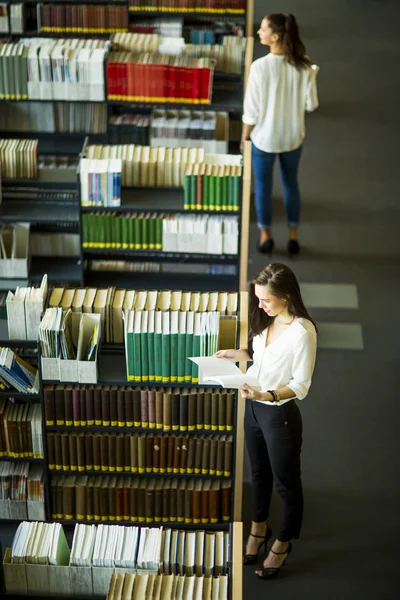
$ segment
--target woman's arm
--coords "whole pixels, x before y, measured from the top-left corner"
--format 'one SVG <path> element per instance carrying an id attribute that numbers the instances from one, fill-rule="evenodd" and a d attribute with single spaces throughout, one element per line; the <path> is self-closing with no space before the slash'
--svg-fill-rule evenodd
<path id="1" fill-rule="evenodd" d="M 250 70 L 246 90 L 244 102 L 244 107 L 242 120 L 243 124 L 242 139 L 241 138 L 242 143 L 250 138 L 250 134 L 252 130 L 257 123 L 259 116 L 260 109 L 259 104 L 260 100 L 259 89 L 259 85 L 257 82 L 257 72 L 253 62 Z"/>
<path id="2" fill-rule="evenodd" d="M 245 141 L 250 140 L 250 134 L 254 127 L 254 125 L 244 124 L 243 125 L 241 141 L 240 147 L 240 151 L 243 152 L 244 148 L 244 145 Z"/>
<path id="3" fill-rule="evenodd" d="M 216 353 L 214 357 L 221 358 L 227 358 L 233 362 L 250 361 L 252 360 L 249 355 L 248 351 L 244 349 L 237 349 L 239 350 L 232 349 L 227 350 L 221 350 Z"/>
<path id="4" fill-rule="evenodd" d="M 317 85 L 316 80 L 319 69 L 318 65 L 312 65 L 310 74 L 309 78 L 310 77 L 307 89 L 306 104 L 306 112 L 312 112 L 318 108 L 319 104 L 317 89 Z"/>

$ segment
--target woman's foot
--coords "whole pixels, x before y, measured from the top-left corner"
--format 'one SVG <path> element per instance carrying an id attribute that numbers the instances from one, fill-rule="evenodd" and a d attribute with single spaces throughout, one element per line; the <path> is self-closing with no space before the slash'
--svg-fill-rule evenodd
<path id="1" fill-rule="evenodd" d="M 245 554 L 243 558 L 243 564 L 248 565 L 256 563 L 258 553 L 263 546 L 266 551 L 267 540 L 268 541 L 272 534 L 271 528 L 267 527 L 265 523 L 257 523 L 253 522 L 250 534 L 246 545 Z"/>
<path id="2" fill-rule="evenodd" d="M 260 242 L 257 246 L 257 249 L 260 253 L 265 254 L 271 254 L 274 247 L 274 241 L 271 237 L 270 239 L 264 241 L 262 244 Z"/>
<path id="3" fill-rule="evenodd" d="M 279 570 L 285 562 L 292 548 L 291 543 L 289 542 L 280 542 L 279 540 L 275 540 L 268 555 L 263 564 L 263 568 L 255 571 L 257 575 L 263 578 L 270 578 L 274 577 L 278 574 Z"/>
<path id="4" fill-rule="evenodd" d="M 288 253 L 290 257 L 292 257 L 298 255 L 300 251 L 300 248 L 299 243 L 297 239 L 289 239 L 288 244 Z"/>

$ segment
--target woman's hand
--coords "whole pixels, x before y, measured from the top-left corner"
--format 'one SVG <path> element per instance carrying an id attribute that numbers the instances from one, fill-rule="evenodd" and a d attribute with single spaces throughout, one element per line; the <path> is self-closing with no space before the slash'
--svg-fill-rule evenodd
<path id="1" fill-rule="evenodd" d="M 238 362 L 240 359 L 240 350 L 230 349 L 226 350 L 221 350 L 216 352 L 214 356 L 217 358 L 226 358 L 232 361 L 233 362 Z"/>
<path id="2" fill-rule="evenodd" d="M 247 384 L 244 384 L 243 388 L 241 390 L 241 394 L 242 398 L 252 400 L 263 400 L 263 398 L 262 393 L 258 390 L 256 390 Z"/>

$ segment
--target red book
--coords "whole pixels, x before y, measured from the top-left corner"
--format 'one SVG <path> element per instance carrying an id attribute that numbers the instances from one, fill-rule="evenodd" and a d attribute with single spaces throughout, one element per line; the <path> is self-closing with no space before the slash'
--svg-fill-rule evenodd
<path id="1" fill-rule="evenodd" d="M 180 88 L 179 81 L 181 68 L 171 65 L 169 68 L 169 72 L 168 76 L 169 80 L 169 96 L 173 102 L 179 102 L 180 94 Z"/>
<path id="2" fill-rule="evenodd" d="M 107 66 L 107 87 L 108 99 L 112 100 L 116 100 L 116 63 L 108 61 Z"/>
<path id="3" fill-rule="evenodd" d="M 135 69 L 136 65 L 132 62 L 128 62 L 126 65 L 127 79 L 127 100 L 132 102 L 136 102 L 136 84 Z"/>
<path id="4" fill-rule="evenodd" d="M 127 63 L 121 61 L 118 65 L 118 100 L 123 101 L 127 99 Z"/>
<path id="5" fill-rule="evenodd" d="M 191 69 L 191 82 L 192 80 L 191 97 L 196 105 L 200 103 L 200 75 L 201 69 L 194 65 Z"/>
<path id="6" fill-rule="evenodd" d="M 137 62 L 135 66 L 136 76 L 137 93 L 137 97 L 136 101 L 141 102 L 144 100 L 144 64 L 139 62 Z"/>
<path id="7" fill-rule="evenodd" d="M 199 96 L 201 104 L 208 104 L 211 102 L 212 92 L 213 70 L 209 68 L 199 68 L 200 74 L 200 89 Z"/>
<path id="8" fill-rule="evenodd" d="M 153 66 L 151 84 L 151 96 L 156 99 L 157 102 L 161 102 L 163 97 L 163 90 L 164 86 L 163 79 L 165 71 L 165 65 L 159 64 L 154 64 Z"/>
<path id="9" fill-rule="evenodd" d="M 152 67 L 153 67 L 152 63 L 148 63 L 150 64 L 145 64 L 143 69 L 144 79 L 144 101 L 147 102 L 152 102 L 151 93 L 151 79 L 153 71 Z"/>

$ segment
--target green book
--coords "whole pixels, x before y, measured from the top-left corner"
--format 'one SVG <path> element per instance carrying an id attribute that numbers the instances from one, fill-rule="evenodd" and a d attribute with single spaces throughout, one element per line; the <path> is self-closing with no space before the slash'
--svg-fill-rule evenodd
<path id="1" fill-rule="evenodd" d="M 216 177 L 214 173 L 215 169 L 215 167 L 213 167 L 211 173 L 209 177 L 209 210 L 212 211 L 216 210 L 216 183 L 215 181 Z"/>
<path id="2" fill-rule="evenodd" d="M 162 382 L 166 383 L 170 382 L 171 366 L 170 339 L 170 311 L 162 311 L 162 377 Z"/>
<path id="3" fill-rule="evenodd" d="M 185 373 L 186 351 L 186 312 L 180 311 L 178 319 L 178 330 L 177 353 L 177 381 L 181 383 L 185 381 Z"/>
<path id="4" fill-rule="evenodd" d="M 178 382 L 178 346 L 179 316 L 179 312 L 174 310 L 170 312 L 170 382 Z"/>
<path id="5" fill-rule="evenodd" d="M 135 248 L 134 235 L 134 220 L 131 215 L 130 217 L 126 217 L 128 225 L 128 245 L 129 249 L 133 249 Z"/>
<path id="6" fill-rule="evenodd" d="M 215 190 L 215 211 L 219 211 L 223 208 L 222 184 L 221 167 L 216 169 L 217 172 L 214 180 Z"/>
<path id="7" fill-rule="evenodd" d="M 206 173 L 203 177 L 202 201 L 203 209 L 205 210 L 209 210 L 209 193 L 210 179 L 210 175 L 207 174 L 207 167 L 206 169 Z"/>
<path id="8" fill-rule="evenodd" d="M 141 227 L 140 220 L 138 214 L 133 215 L 134 227 L 134 239 L 135 249 L 141 249 L 142 247 L 141 232 Z"/>
<path id="9" fill-rule="evenodd" d="M 118 249 L 122 249 L 122 227 L 123 217 L 115 215 L 114 213 L 113 218 L 114 222 L 115 220 L 115 238 L 116 248 Z"/>
<path id="10" fill-rule="evenodd" d="M 149 215 L 142 215 L 141 220 L 142 243 L 142 249 L 145 250 L 149 249 Z"/>
<path id="11" fill-rule="evenodd" d="M 184 179 L 184 209 L 186 210 L 190 209 L 191 203 L 192 205 L 191 198 L 191 180 L 189 175 L 185 174 Z"/>
<path id="12" fill-rule="evenodd" d="M 227 178 L 228 182 L 227 186 L 228 202 L 227 200 L 228 210 L 235 210 L 234 203 L 234 177 L 232 174 L 233 167 L 229 167 L 229 175 Z"/>
<path id="13" fill-rule="evenodd" d="M 196 357 L 201 355 L 201 346 L 202 342 L 201 337 L 201 327 L 202 313 L 194 313 L 194 327 L 192 356 Z M 198 367 L 194 362 L 190 361 L 192 366 L 191 379 L 191 383 L 198 383 L 199 380 Z"/>
<path id="14" fill-rule="evenodd" d="M 82 214 L 82 247 L 87 249 L 88 245 L 88 237 L 89 239 L 88 230 L 88 215 L 89 214 L 86 213 Z"/>
<path id="15" fill-rule="evenodd" d="M 188 357 L 196 356 L 193 353 L 193 345 L 194 323 L 194 312 L 190 311 L 186 313 L 187 317 L 186 326 L 186 342 L 185 357 L 186 355 L 185 364 L 185 382 L 191 382 L 192 378 L 192 361 L 190 361 Z"/>
<path id="16" fill-rule="evenodd" d="M 102 237 L 102 219 L 101 215 L 95 214 L 93 214 L 92 223 L 92 247 L 96 248 L 100 248 L 101 241 Z"/>
<path id="17" fill-rule="evenodd" d="M 121 219 L 122 244 L 122 248 L 124 249 L 128 249 L 129 247 L 129 219 L 126 217 L 124 215 Z"/>
<path id="18" fill-rule="evenodd" d="M 162 311 L 155 311 L 154 348 L 154 358 L 155 382 L 162 382 Z"/>
<path id="19" fill-rule="evenodd" d="M 127 377 L 128 381 L 134 381 L 134 356 L 133 337 L 133 333 L 134 311 L 125 311 L 124 316 L 125 320 L 124 324 L 125 342 L 126 359 L 127 371 Z"/>
<path id="20" fill-rule="evenodd" d="M 155 333 L 155 311 L 153 310 L 148 311 L 147 336 L 148 363 L 149 381 L 154 382 L 155 380 Z"/>
<path id="21" fill-rule="evenodd" d="M 155 215 L 151 215 L 149 219 L 148 229 L 149 235 L 149 249 L 154 250 L 156 247 L 156 219 Z"/>
<path id="22" fill-rule="evenodd" d="M 241 177 L 237 175 L 236 174 L 233 178 L 233 202 L 234 210 L 239 210 L 240 206 L 240 183 Z"/>
<path id="23" fill-rule="evenodd" d="M 133 338 L 134 356 L 134 381 L 138 382 L 142 381 L 142 373 L 141 350 L 141 337 L 142 315 L 142 311 L 135 311 L 134 322 Z"/>
<path id="24" fill-rule="evenodd" d="M 148 311 L 142 311 L 141 330 L 140 334 L 141 356 L 141 381 L 145 382 L 149 381 L 149 376 L 148 353 Z"/>
<path id="25" fill-rule="evenodd" d="M 116 246 L 113 246 L 113 225 L 114 217 L 110 214 L 107 213 L 105 217 L 104 217 L 106 224 L 106 233 L 107 231 L 106 240 L 106 247 L 108 248 L 112 248 Z"/>
<path id="26" fill-rule="evenodd" d="M 190 209 L 192 210 L 196 209 L 197 188 L 197 178 L 196 174 L 192 173 L 190 176 Z"/>
<path id="27" fill-rule="evenodd" d="M 221 177 L 222 183 L 221 187 L 222 187 L 221 193 L 222 191 L 222 210 L 229 210 L 229 206 L 228 185 L 228 179 L 229 167 L 226 166 L 225 169 L 223 166 L 223 174 Z"/>
<path id="28" fill-rule="evenodd" d="M 162 250 L 163 244 L 162 245 L 163 235 L 163 221 L 162 217 L 158 217 L 156 220 L 156 249 L 158 250 Z"/>

